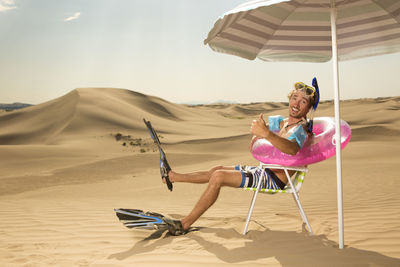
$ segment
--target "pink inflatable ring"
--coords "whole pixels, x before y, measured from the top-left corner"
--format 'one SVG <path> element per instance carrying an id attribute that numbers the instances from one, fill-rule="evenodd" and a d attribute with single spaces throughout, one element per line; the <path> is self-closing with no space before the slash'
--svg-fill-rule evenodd
<path id="1" fill-rule="evenodd" d="M 285 166 L 302 166 L 322 161 L 331 157 L 336 154 L 335 125 L 335 120 L 331 117 L 319 117 L 314 119 L 313 134 L 315 135 L 306 142 L 301 150 L 295 155 L 290 155 L 282 152 L 272 146 L 270 142 L 265 139 L 258 139 L 253 145 L 252 150 L 252 154 L 255 159 L 267 164 L 275 164 Z M 351 135 L 351 130 L 349 126 L 345 121 L 341 120 L 341 148 L 343 149 L 349 142 Z"/>

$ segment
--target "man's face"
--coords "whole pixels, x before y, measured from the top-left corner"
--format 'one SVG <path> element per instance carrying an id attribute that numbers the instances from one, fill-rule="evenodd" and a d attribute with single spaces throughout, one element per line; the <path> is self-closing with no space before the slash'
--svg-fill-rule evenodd
<path id="1" fill-rule="evenodd" d="M 300 119 L 306 116 L 310 108 L 310 101 L 308 96 L 302 91 L 298 90 L 299 91 L 294 92 L 289 101 L 289 116 Z"/>

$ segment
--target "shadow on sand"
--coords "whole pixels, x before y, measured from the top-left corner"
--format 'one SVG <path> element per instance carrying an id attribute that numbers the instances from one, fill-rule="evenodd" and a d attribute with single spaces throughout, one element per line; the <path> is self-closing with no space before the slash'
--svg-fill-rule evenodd
<path id="1" fill-rule="evenodd" d="M 347 247 L 342 250 L 338 248 L 338 244 L 326 238 L 326 235 L 317 235 L 311 236 L 307 233 L 300 233 L 292 231 L 276 231 L 267 230 L 263 231 L 250 231 L 247 235 L 243 237 L 246 240 L 244 246 L 232 249 L 228 249 L 222 244 L 208 241 L 198 235 L 191 235 L 190 238 L 196 241 L 206 250 L 213 254 L 222 261 L 229 263 L 237 263 L 265 258 L 273 257 L 283 266 L 400 266 L 400 259 L 392 258 L 376 252 Z M 201 232 L 206 232 L 213 233 L 217 236 L 230 236 L 234 231 L 237 236 L 242 236 L 233 229 L 213 229 L 207 228 Z"/>
<path id="2" fill-rule="evenodd" d="M 384 266 L 400 266 L 400 259 L 386 256 L 377 252 L 346 247 L 342 250 L 338 249 L 338 244 L 326 238 L 326 235 L 317 235 L 311 236 L 307 233 L 303 232 L 285 231 L 258 230 L 250 231 L 245 237 L 232 228 L 228 229 L 214 228 L 200 228 L 199 232 L 189 233 L 184 236 L 178 237 L 195 241 L 207 251 L 213 254 L 219 259 L 227 263 L 238 263 L 249 262 L 269 258 L 274 258 L 283 266 Z M 129 250 L 110 255 L 109 259 L 123 260 L 127 258 L 138 254 L 151 252 L 157 248 L 169 245 L 175 237 L 171 236 L 168 232 L 164 235 L 164 230 L 158 230 L 146 238 L 136 243 Z M 245 244 L 235 248 L 228 248 L 223 244 L 228 244 L 230 239 L 238 240 L 242 239 Z"/>
<path id="3" fill-rule="evenodd" d="M 172 240 L 172 236 L 168 233 L 166 229 L 161 229 L 154 232 L 149 236 L 138 242 L 131 248 L 129 250 L 113 254 L 108 257 L 108 259 L 112 259 L 123 260 L 137 254 L 145 253 L 151 251 L 152 251 L 158 247 L 161 247 L 169 244 Z M 167 234 L 163 235 L 165 231 Z"/>

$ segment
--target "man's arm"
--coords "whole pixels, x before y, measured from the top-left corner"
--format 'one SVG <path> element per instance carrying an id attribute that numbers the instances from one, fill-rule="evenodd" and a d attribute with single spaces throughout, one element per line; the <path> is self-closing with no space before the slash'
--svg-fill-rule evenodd
<path id="1" fill-rule="evenodd" d="M 267 127 L 263 118 L 263 114 L 261 113 L 258 119 L 259 120 L 254 120 L 252 123 L 251 130 L 252 134 L 260 138 L 264 138 L 268 140 L 273 146 L 282 152 L 287 154 L 294 155 L 301 149 L 295 140 L 289 140 L 285 138 L 279 136 L 273 132 L 268 129 L 270 128 Z"/>
<path id="2" fill-rule="evenodd" d="M 252 138 L 251 143 L 250 141 L 249 149 L 251 153 L 254 143 L 258 140 L 263 138 L 254 135 Z"/>

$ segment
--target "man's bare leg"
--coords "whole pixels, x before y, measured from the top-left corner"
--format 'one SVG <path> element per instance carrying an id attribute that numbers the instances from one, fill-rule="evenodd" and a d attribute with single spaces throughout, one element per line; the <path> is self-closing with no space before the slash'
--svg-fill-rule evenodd
<path id="1" fill-rule="evenodd" d="M 185 217 L 181 221 L 184 230 L 186 230 L 210 207 L 211 207 L 218 197 L 220 190 L 222 186 L 239 187 L 242 181 L 242 176 L 240 171 L 219 169 L 213 172 L 209 180 L 208 186 L 198 202 L 196 204 L 192 211 Z"/>
<path id="2" fill-rule="evenodd" d="M 201 171 L 189 173 L 178 173 L 171 170 L 168 174 L 171 182 L 180 182 L 199 183 L 208 183 L 212 175 L 215 171 L 222 170 L 234 170 L 234 167 L 230 167 L 218 166 L 206 171 Z M 165 183 L 165 180 L 162 181 Z"/>

